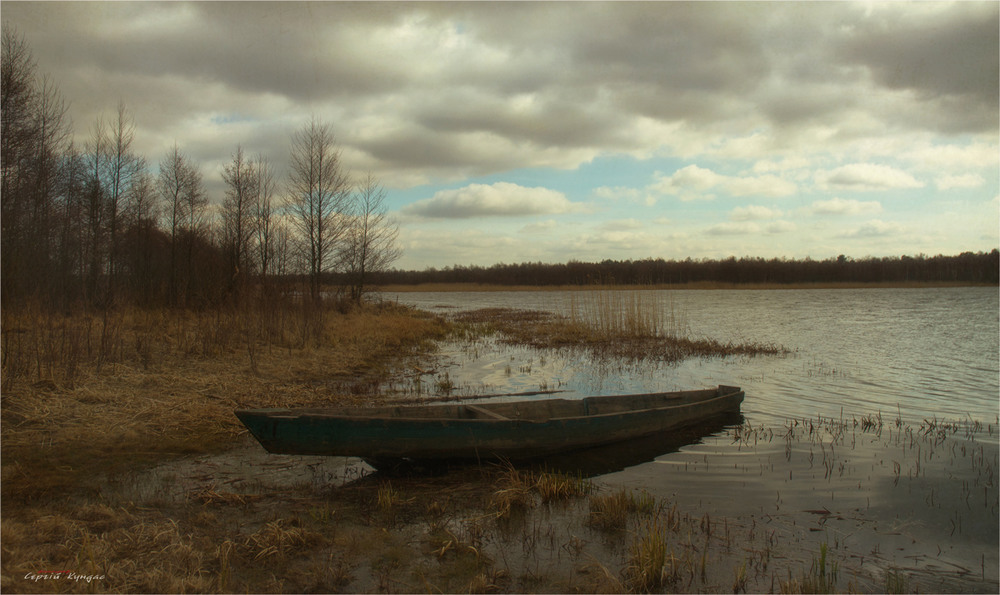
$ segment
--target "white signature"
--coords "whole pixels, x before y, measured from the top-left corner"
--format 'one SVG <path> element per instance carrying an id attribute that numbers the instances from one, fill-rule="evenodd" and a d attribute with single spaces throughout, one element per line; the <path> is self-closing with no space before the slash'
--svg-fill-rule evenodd
<path id="1" fill-rule="evenodd" d="M 73 571 L 67 570 L 61 571 L 45 571 L 29 572 L 24 576 L 25 580 L 39 581 L 44 580 L 70 580 L 78 582 L 82 580 L 89 583 L 95 580 L 104 580 L 106 575 L 93 575 L 79 574 Z"/>

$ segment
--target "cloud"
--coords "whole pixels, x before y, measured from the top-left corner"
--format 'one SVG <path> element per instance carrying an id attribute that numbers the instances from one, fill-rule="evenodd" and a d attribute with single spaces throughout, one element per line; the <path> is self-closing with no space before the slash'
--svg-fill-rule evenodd
<path id="1" fill-rule="evenodd" d="M 520 233 L 531 234 L 539 234 L 548 233 L 559 228 L 560 224 L 554 219 L 549 219 L 549 220 L 533 223 L 522 227 L 519 231 Z"/>
<path id="2" fill-rule="evenodd" d="M 134 3 L 65 3 L 5 2 L 2 19 L 24 33 L 42 71 L 50 74 L 68 100 L 79 138 L 99 114 L 123 99 L 136 112 L 138 146 L 150 157 L 164 153 L 176 142 L 190 154 L 229 152 L 247 130 L 218 122 L 206 130 L 193 126 L 221 113 L 242 112 L 277 130 L 268 145 L 253 146 L 281 164 L 287 154 L 287 136 L 312 113 L 334 124 L 348 167 L 370 171 L 398 187 L 531 167 L 575 168 L 601 155 L 737 156 L 756 161 L 751 176 L 721 181 L 699 191 L 703 179 L 676 179 L 676 193 L 687 200 L 720 192 L 736 196 L 786 196 L 796 191 L 788 177 L 774 177 L 829 149 L 924 130 L 997 135 L 997 6 L 991 3 L 901 5 L 714 3 L 521 3 L 515 7 L 488 3 Z M 217 138 L 209 147 L 196 147 L 208 134 Z"/>
<path id="3" fill-rule="evenodd" d="M 765 232 L 768 234 L 777 234 L 788 233 L 796 230 L 797 226 L 793 223 L 788 221 L 780 220 L 769 223 L 765 227 Z"/>
<path id="4" fill-rule="evenodd" d="M 832 170 L 817 172 L 816 177 L 818 186 L 824 189 L 862 191 L 919 188 L 925 185 L 909 174 L 901 170 L 886 165 L 866 163 L 853 163 L 836 168 Z"/>
<path id="5" fill-rule="evenodd" d="M 762 233 L 759 225 L 755 223 L 747 221 L 739 222 L 725 222 L 717 224 L 708 228 L 708 233 L 712 235 L 749 235 Z"/>
<path id="6" fill-rule="evenodd" d="M 966 174 L 962 175 L 947 175 L 938 177 L 934 182 L 939 190 L 945 190 L 967 188 L 974 188 L 982 186 L 985 182 L 984 178 L 977 174 Z"/>
<path id="7" fill-rule="evenodd" d="M 504 182 L 499 182 L 491 185 L 471 184 L 460 189 L 439 191 L 431 198 L 418 201 L 402 209 L 402 214 L 431 219 L 464 219 L 484 217 L 514 217 L 578 212 L 582 208 L 568 200 L 563 193 L 540 187 L 531 188 Z"/>
<path id="8" fill-rule="evenodd" d="M 995 170 L 1000 160 L 1000 151 L 996 142 L 988 142 L 979 141 L 961 144 L 951 143 L 933 144 L 925 142 L 915 146 L 908 146 L 905 150 L 898 152 L 898 157 L 923 169 L 939 172 L 943 169 L 960 171 L 972 169 L 991 168 Z"/>
<path id="9" fill-rule="evenodd" d="M 605 221 L 597 228 L 603 231 L 632 231 L 642 229 L 645 225 L 640 221 L 633 218 L 623 219 Z"/>
<path id="10" fill-rule="evenodd" d="M 682 200 L 710 199 L 715 197 L 714 190 L 718 190 L 732 196 L 752 196 L 779 197 L 787 196 L 795 193 L 798 187 L 793 183 L 773 175 L 768 174 L 761 176 L 729 176 L 716 173 L 711 170 L 694 165 L 689 165 L 668 176 L 662 175 L 648 188 L 656 193 L 676 195 Z"/>
<path id="11" fill-rule="evenodd" d="M 851 199 L 844 199 L 837 197 L 832 199 L 823 201 L 816 201 L 811 205 L 810 209 L 812 213 L 820 215 L 855 215 L 865 213 L 877 213 L 882 211 L 882 205 L 877 201 L 868 201 L 864 202 Z"/>
<path id="12" fill-rule="evenodd" d="M 953 11 L 942 5 L 917 7 L 913 5 L 881 6 L 836 45 L 836 54 L 852 63 L 864 66 L 879 84 L 889 88 L 916 92 L 918 97 L 928 100 L 951 98 L 961 100 L 975 120 L 996 122 L 996 109 L 1000 87 L 1000 31 L 996 24 L 1000 16 L 1000 9 L 996 3 L 967 3 Z"/>
<path id="13" fill-rule="evenodd" d="M 743 221 L 735 221 L 723 222 L 710 227 L 707 230 L 710 235 L 722 236 L 773 235 L 788 233 L 793 231 L 798 228 L 794 223 L 782 220 L 773 221 L 763 225 L 750 221 L 745 220 Z"/>
<path id="14" fill-rule="evenodd" d="M 778 159 L 766 159 L 755 162 L 752 168 L 753 172 L 759 174 L 775 172 L 783 172 L 793 170 L 806 168 L 810 165 L 810 161 L 806 158 L 799 156 L 791 156 Z"/>
<path id="15" fill-rule="evenodd" d="M 879 238 L 899 235 L 904 232 L 904 228 L 901 224 L 894 222 L 887 222 L 879 220 L 871 220 L 856 228 L 839 235 L 838 237 L 845 238 Z"/>
<path id="16" fill-rule="evenodd" d="M 782 211 L 760 206 L 753 205 L 744 207 L 738 207 L 732 210 L 729 216 L 732 221 L 745 221 L 771 219 L 779 218 L 782 214 Z"/>

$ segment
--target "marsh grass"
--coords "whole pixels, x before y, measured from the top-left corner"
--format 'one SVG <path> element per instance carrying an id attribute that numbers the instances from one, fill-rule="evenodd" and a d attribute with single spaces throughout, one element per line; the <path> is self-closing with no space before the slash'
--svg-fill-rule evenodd
<path id="1" fill-rule="evenodd" d="M 833 593 L 836 589 L 839 566 L 837 562 L 827 563 L 828 549 L 827 543 L 823 543 L 820 547 L 819 557 L 814 558 L 809 572 L 794 578 L 790 576 L 788 580 L 781 583 L 781 593 Z"/>
<path id="2" fill-rule="evenodd" d="M 536 506 L 536 499 L 544 504 L 574 499 L 584 496 L 593 490 L 593 483 L 579 475 L 544 471 L 538 472 L 517 468 L 508 462 L 501 466 L 496 472 L 494 482 L 496 487 L 490 500 L 494 515 L 499 520 L 507 520 Z"/>
<path id="3" fill-rule="evenodd" d="M 566 316 L 540 311 L 497 308 L 489 308 L 454 314 L 456 337 L 466 341 L 496 333 L 506 343 L 544 349 L 580 349 L 602 360 L 675 362 L 691 357 L 711 357 L 741 355 L 772 355 L 789 353 L 787 349 L 777 345 L 751 342 L 740 343 L 692 338 L 682 315 L 671 304 L 664 308 L 656 294 L 641 291 L 607 290 L 573 293 Z"/>
<path id="4" fill-rule="evenodd" d="M 644 490 L 637 492 L 623 488 L 610 493 L 590 495 L 588 521 L 591 525 L 604 530 L 615 531 L 623 531 L 627 529 L 629 519 L 634 515 L 646 515 L 650 516 L 656 513 L 659 508 L 655 498 Z"/>
<path id="5" fill-rule="evenodd" d="M 676 337 L 686 335 L 686 326 L 671 303 L 668 310 L 661 307 L 657 294 L 640 291 L 606 290 L 595 290 L 587 293 L 573 293 L 570 297 L 569 311 L 567 317 L 570 324 L 582 326 L 597 336 L 605 338 L 628 337 L 650 337 L 669 336 Z"/>
<path id="6" fill-rule="evenodd" d="M 672 576 L 672 568 L 668 568 L 668 530 L 656 519 L 650 519 L 638 532 L 629 547 L 629 552 L 625 570 L 626 583 L 632 592 L 649 592 L 659 589 Z M 674 558 L 671 553 L 671 567 Z"/>

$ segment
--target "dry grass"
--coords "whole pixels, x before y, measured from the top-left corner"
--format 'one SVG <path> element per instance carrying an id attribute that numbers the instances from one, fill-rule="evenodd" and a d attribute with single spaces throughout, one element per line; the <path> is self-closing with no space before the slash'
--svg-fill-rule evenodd
<path id="1" fill-rule="evenodd" d="M 228 309 L 207 312 L 123 310 L 104 314 L 59 315 L 36 309 L 17 313 L 3 312 L 2 476 L 4 497 L 44 498 L 98 473 L 107 473 L 173 455 L 215 451 L 231 444 L 233 436 L 244 431 L 231 412 L 239 407 L 288 406 L 364 400 L 377 397 L 379 383 L 407 353 L 417 353 L 445 331 L 442 322 L 401 308 L 365 308 L 346 313 L 284 304 L 256 304 L 240 310 Z"/>
<path id="2" fill-rule="evenodd" d="M 591 496 L 589 500 L 589 513 L 588 518 L 591 525 L 604 530 L 615 531 L 624 531 L 628 526 L 629 517 L 637 514 L 652 515 L 657 509 L 655 498 L 646 491 L 637 493 L 623 488 L 617 491 L 606 494 L 596 494 Z"/>
<path id="3" fill-rule="evenodd" d="M 345 583 L 351 569 L 339 562 L 316 557 L 329 539 L 293 518 L 271 519 L 251 530 L 241 518 L 260 518 L 250 510 L 263 505 L 262 496 L 229 492 L 213 485 L 193 492 L 180 504 L 112 502 L 106 478 L 138 473 L 142 468 L 179 455 L 219 452 L 231 447 L 236 436 L 245 432 L 232 411 L 241 407 L 310 405 L 377 400 L 379 383 L 409 354 L 419 354 L 446 331 L 443 321 L 399 307 L 371 306 L 347 312 L 292 303 L 249 303 L 241 307 L 202 312 L 128 309 L 66 316 L 36 307 L 18 312 L 2 311 L 2 495 L 3 592 L 168 592 L 329 590 Z M 266 573 L 269 566 L 294 562 L 287 573 Z M 43 578 L 25 579 L 25 572 Z"/>
<path id="4" fill-rule="evenodd" d="M 568 500 L 586 495 L 593 489 L 592 483 L 583 477 L 554 472 L 536 472 L 516 468 L 508 463 L 500 468 L 493 481 L 497 487 L 491 498 L 491 505 L 497 519 L 505 519 L 533 508 L 536 504 L 536 497 L 543 503 L 549 503 Z"/>
<path id="5" fill-rule="evenodd" d="M 633 592 L 643 592 L 647 593 L 660 588 L 670 576 L 670 569 L 668 563 L 667 530 L 654 518 L 648 522 L 636 536 L 630 546 L 625 572 L 628 585 Z"/>

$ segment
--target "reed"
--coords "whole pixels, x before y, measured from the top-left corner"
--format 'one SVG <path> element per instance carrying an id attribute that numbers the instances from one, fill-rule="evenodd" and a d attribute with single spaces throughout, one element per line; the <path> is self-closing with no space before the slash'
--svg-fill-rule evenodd
<path id="1" fill-rule="evenodd" d="M 491 498 L 491 505 L 497 519 L 509 519 L 515 514 L 522 513 L 535 505 L 533 492 L 534 480 L 530 474 L 519 470 L 508 462 L 502 467 L 495 480 L 497 487 Z"/>
<path id="2" fill-rule="evenodd" d="M 402 497 L 399 491 L 393 487 L 391 482 L 385 482 L 378 487 L 376 499 L 376 508 L 381 517 L 390 524 L 395 522 L 398 512 L 399 505 L 402 501 Z"/>
<path id="3" fill-rule="evenodd" d="M 788 353 L 787 349 L 777 345 L 750 342 L 738 343 L 688 337 L 689 329 L 672 305 L 662 306 L 656 294 L 636 291 L 602 291 L 573 293 L 566 316 L 538 311 L 491 308 L 457 314 L 453 319 L 465 339 L 496 334 L 506 343 L 545 349 L 584 349 L 599 359 L 676 362 L 689 357 L 711 357 L 737 355 L 763 355 Z"/>
<path id="4" fill-rule="evenodd" d="M 585 495 L 592 490 L 592 483 L 578 475 L 550 472 L 544 472 L 539 474 L 535 482 L 534 488 L 540 496 L 543 503 L 564 500 Z"/>
<path id="5" fill-rule="evenodd" d="M 625 570 L 625 574 L 629 588 L 634 592 L 650 592 L 659 588 L 664 584 L 670 573 L 667 567 L 668 556 L 667 537 L 667 529 L 661 525 L 657 519 L 652 519 L 641 529 L 629 547 L 629 552 Z"/>
<path id="6" fill-rule="evenodd" d="M 814 558 L 809 572 L 796 578 L 789 576 L 788 581 L 783 581 L 780 586 L 781 593 L 835 593 L 839 568 L 838 562 L 833 562 L 828 566 L 827 562 L 828 546 L 824 542 L 820 547 L 819 556 Z"/>
<path id="7" fill-rule="evenodd" d="M 660 303 L 658 294 L 639 291 L 607 290 L 596 290 L 588 292 L 571 294 L 567 317 L 570 324 L 581 326 L 590 333 L 604 339 L 617 339 L 629 337 L 676 337 L 684 335 L 684 325 L 672 303 L 665 306 Z"/>

